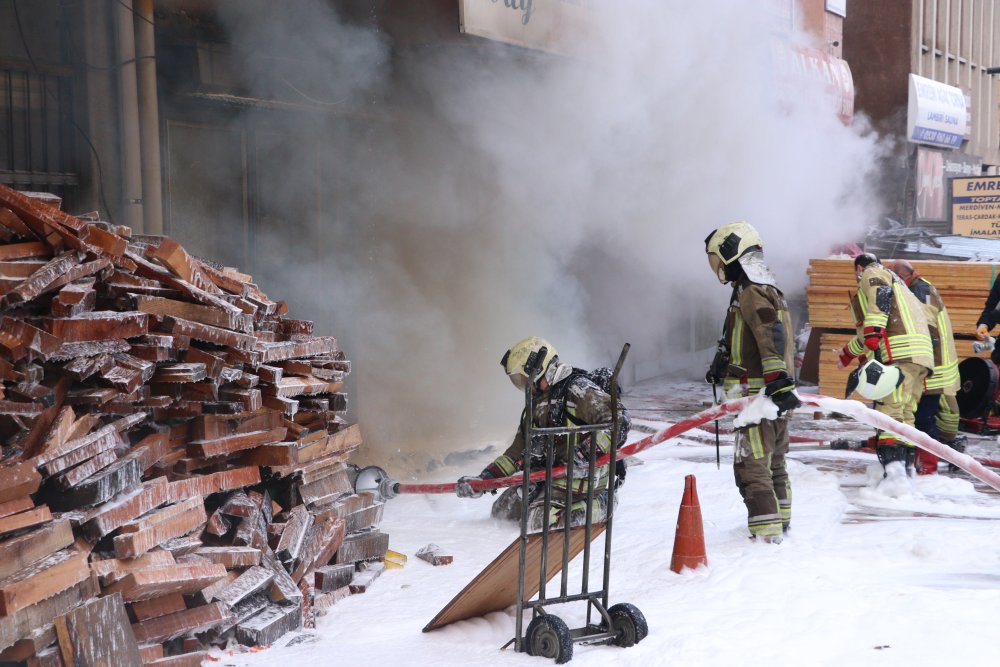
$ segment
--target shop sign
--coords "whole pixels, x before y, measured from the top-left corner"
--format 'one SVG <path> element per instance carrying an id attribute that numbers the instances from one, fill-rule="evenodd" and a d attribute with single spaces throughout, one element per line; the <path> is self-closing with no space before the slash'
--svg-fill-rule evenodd
<path id="1" fill-rule="evenodd" d="M 961 89 L 913 74 L 909 74 L 909 97 L 907 121 L 907 137 L 912 142 L 955 148 L 961 146 L 968 129 L 968 119 L 965 96 Z"/>
<path id="2" fill-rule="evenodd" d="M 847 17 L 847 0 L 826 0 L 825 6 L 827 11 L 831 13 L 836 14 L 842 17 Z"/>
<path id="3" fill-rule="evenodd" d="M 595 32 L 596 18 L 595 13 L 607 0 L 460 0 L 460 28 L 462 32 L 518 46 L 564 54 L 570 54 L 573 47 Z"/>
<path id="4" fill-rule="evenodd" d="M 955 178 L 951 180 L 952 187 L 951 212 L 953 233 L 965 236 L 1000 238 L 1000 176 L 964 178 Z"/>

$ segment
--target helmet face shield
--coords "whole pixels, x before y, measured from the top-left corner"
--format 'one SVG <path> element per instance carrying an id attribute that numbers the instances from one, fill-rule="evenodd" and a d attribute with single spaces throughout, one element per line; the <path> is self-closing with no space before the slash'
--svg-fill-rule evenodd
<path id="1" fill-rule="evenodd" d="M 726 275 L 726 268 L 721 258 L 714 254 L 708 254 L 709 263 L 712 270 L 721 283 L 725 284 L 727 282 Z"/>
<path id="2" fill-rule="evenodd" d="M 513 384 L 518 390 L 523 392 L 527 386 L 528 382 L 527 376 L 521 373 L 515 373 L 508 376 Z"/>

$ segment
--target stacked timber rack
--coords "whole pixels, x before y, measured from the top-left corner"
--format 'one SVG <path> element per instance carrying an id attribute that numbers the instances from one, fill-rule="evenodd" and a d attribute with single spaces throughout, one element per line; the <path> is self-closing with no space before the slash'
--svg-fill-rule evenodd
<path id="1" fill-rule="evenodd" d="M 346 397 L 341 388 L 350 365 L 333 337 L 314 336 L 312 322 L 287 318 L 285 304 L 272 301 L 245 274 L 196 259 L 167 237 L 131 237 L 128 229 L 77 218 L 0 185 L 0 494 L 0 661 L 42 665 L 197 665 L 209 647 L 235 639 L 247 645 L 268 645 L 288 631 L 304 626 L 345 594 L 362 591 L 383 568 L 389 537 L 378 530 L 383 508 L 371 493 L 354 494 L 346 460 L 361 444 L 359 427 L 345 422 Z"/>
<path id="2" fill-rule="evenodd" d="M 850 298 L 858 290 L 852 259 L 831 258 L 810 260 L 807 298 L 810 326 L 820 337 L 819 368 L 819 392 L 824 395 L 842 396 L 849 372 L 854 368 L 837 369 L 837 352 L 855 335 L 854 318 L 850 306 Z M 915 270 L 938 289 L 949 312 L 960 360 L 970 356 L 989 357 L 989 353 L 974 355 L 971 348 L 977 321 L 1000 266 L 992 263 L 909 260 Z"/>

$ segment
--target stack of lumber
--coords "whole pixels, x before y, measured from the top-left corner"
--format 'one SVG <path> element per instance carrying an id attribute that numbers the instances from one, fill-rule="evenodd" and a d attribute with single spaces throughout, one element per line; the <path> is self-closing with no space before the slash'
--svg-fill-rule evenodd
<path id="1" fill-rule="evenodd" d="M 389 537 L 378 530 L 383 506 L 369 493 L 354 494 L 347 461 L 362 443 L 358 426 L 346 423 L 343 381 L 351 366 L 333 337 L 313 335 L 312 322 L 287 318 L 285 304 L 271 300 L 244 273 L 196 259 L 167 237 L 131 236 L 128 229 L 75 217 L 0 185 L 0 571 L 0 661 L 41 665 L 112 664 L 199 665 L 212 643 L 269 644 L 288 631 L 302 627 L 344 595 L 365 590 L 381 570 Z"/>
<path id="2" fill-rule="evenodd" d="M 807 299 L 810 326 L 820 338 L 819 375 L 819 390 L 821 394 L 842 397 L 850 369 L 837 369 L 837 353 L 854 334 L 854 319 L 849 303 L 857 288 L 852 259 L 810 259 Z M 915 270 L 937 287 L 948 309 L 956 339 L 956 347 L 960 360 L 973 355 L 971 346 L 978 318 L 1000 266 L 991 263 L 909 260 Z M 989 353 L 978 355 L 988 357 Z"/>

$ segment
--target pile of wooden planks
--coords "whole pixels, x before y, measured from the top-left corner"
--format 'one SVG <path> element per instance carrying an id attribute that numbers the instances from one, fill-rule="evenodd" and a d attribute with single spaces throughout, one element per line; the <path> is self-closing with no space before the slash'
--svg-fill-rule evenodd
<path id="1" fill-rule="evenodd" d="M 350 592 L 363 592 L 382 569 L 389 537 L 378 530 L 383 505 L 370 493 L 353 493 L 348 460 L 361 444 L 360 427 L 347 423 L 343 382 L 351 367 L 333 337 L 314 335 L 312 322 L 289 318 L 284 303 L 272 301 L 244 273 L 195 258 L 168 237 L 132 236 L 127 229 L 76 217 L 0 185 L 0 502 L 0 661 L 41 665 L 112 664 L 197 665 L 209 647 L 235 638 L 244 644 L 269 644 L 288 631 L 310 625 L 314 616 Z"/>
<path id="2" fill-rule="evenodd" d="M 855 333 L 853 316 L 849 303 L 858 286 L 852 260 L 844 258 L 810 259 L 807 293 L 809 320 L 814 336 L 819 336 L 819 390 L 821 394 L 837 397 L 842 397 L 850 369 L 837 369 L 837 353 Z M 956 340 L 956 347 L 960 360 L 969 356 L 989 356 L 989 353 L 974 355 L 971 346 L 977 322 L 993 281 L 1000 270 L 1000 266 L 988 263 L 921 260 L 909 260 L 915 270 L 937 287 L 948 309 Z"/>

